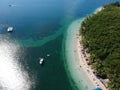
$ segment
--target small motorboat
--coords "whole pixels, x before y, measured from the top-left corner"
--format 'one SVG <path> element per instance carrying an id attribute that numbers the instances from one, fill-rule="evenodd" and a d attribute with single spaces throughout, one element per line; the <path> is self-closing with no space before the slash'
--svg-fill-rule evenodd
<path id="1" fill-rule="evenodd" d="M 38 62 L 42 65 L 44 61 L 44 59 L 43 58 L 39 58 L 40 61 Z"/>
<path id="2" fill-rule="evenodd" d="M 47 57 L 51 56 L 49 55 L 51 54 L 47 54 Z"/>
<path id="3" fill-rule="evenodd" d="M 13 32 L 13 27 L 8 27 L 7 31 L 9 32 Z"/>

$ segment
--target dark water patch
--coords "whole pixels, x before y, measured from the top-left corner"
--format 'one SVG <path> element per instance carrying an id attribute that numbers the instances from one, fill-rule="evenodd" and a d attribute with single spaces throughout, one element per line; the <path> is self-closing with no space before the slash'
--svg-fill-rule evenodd
<path id="1" fill-rule="evenodd" d="M 35 81 L 35 88 L 32 90 L 72 90 L 70 85 L 68 81 L 68 79 L 66 73 L 64 69 L 63 61 L 61 57 L 61 48 L 62 36 L 59 36 L 59 37 L 52 41 L 45 44 L 44 46 L 40 47 L 30 47 L 26 49 L 26 55 L 24 59 L 26 61 L 22 61 L 26 64 L 23 64 L 28 66 L 25 66 L 29 68 L 26 68 L 29 73 L 30 73 L 31 77 L 34 77 Z M 44 58 L 45 63 L 44 64 L 42 67 L 39 63 L 39 57 Z M 51 55 L 48 58 L 47 54 Z"/>

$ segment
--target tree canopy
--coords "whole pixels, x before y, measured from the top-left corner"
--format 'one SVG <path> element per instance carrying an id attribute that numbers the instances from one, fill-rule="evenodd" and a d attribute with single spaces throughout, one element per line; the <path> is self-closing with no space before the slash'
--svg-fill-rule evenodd
<path id="1" fill-rule="evenodd" d="M 111 88 L 113 90 L 119 90 L 120 88 L 120 3 L 118 2 L 114 2 L 116 3 L 109 4 L 103 7 L 103 9 L 97 13 L 90 16 L 85 19 L 82 23 L 80 30 L 80 34 L 82 35 L 83 39 L 82 41 L 85 48 L 87 48 L 87 52 L 91 53 L 90 60 L 93 65 L 94 69 L 96 69 L 98 75 L 99 75 L 104 78 L 108 78 L 109 80 L 109 88 Z"/>

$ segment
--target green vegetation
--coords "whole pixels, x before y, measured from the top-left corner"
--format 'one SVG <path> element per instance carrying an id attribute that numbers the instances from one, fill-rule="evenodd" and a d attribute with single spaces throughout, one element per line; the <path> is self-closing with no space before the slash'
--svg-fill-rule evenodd
<path id="1" fill-rule="evenodd" d="M 89 52 L 91 54 L 90 59 L 90 63 L 92 63 L 93 67 L 96 71 L 96 74 L 102 77 L 103 78 L 108 78 L 109 80 L 109 88 L 111 88 L 111 90 L 119 90 L 120 88 L 120 3 L 118 2 L 116 2 L 105 6 L 104 7 L 101 11 L 96 14 L 93 14 L 93 15 L 86 18 L 82 23 L 81 29 L 80 30 L 80 34 L 81 34 L 83 38 L 82 42 L 88 53 Z"/>

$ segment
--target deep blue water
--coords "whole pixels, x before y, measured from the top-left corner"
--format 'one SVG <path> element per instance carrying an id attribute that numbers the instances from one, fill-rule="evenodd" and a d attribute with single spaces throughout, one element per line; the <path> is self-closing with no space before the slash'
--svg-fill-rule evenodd
<path id="1" fill-rule="evenodd" d="M 23 49 L 19 49 L 22 51 L 16 55 L 20 55 L 18 62 L 21 63 L 21 67 L 24 67 L 25 71 L 27 72 L 30 79 L 34 84 L 31 85 L 31 90 L 72 90 L 72 88 L 68 79 L 66 72 L 64 68 L 64 61 L 62 58 L 62 43 L 65 30 L 66 31 L 67 27 L 71 21 L 72 21 L 79 18 L 84 17 L 90 14 L 97 8 L 104 5 L 114 1 L 120 1 L 120 0 L 0 0 L 0 36 L 4 35 L 9 38 L 9 41 L 15 41 L 15 45 L 16 43 Z M 14 27 L 14 32 L 10 34 L 6 31 L 9 25 Z M 42 67 L 39 63 L 39 57 L 44 57 L 45 61 L 44 65 Z M 6 39 L 2 36 L 0 42 L 2 42 L 2 39 Z M 50 57 L 45 56 L 50 53 Z M 0 83 L 0 88 L 3 86 Z M 4 59 L 1 56 L 0 57 L 0 59 Z M 12 7 L 8 6 L 12 4 Z M 0 78 L 0 82 L 2 84 L 1 80 Z"/>

